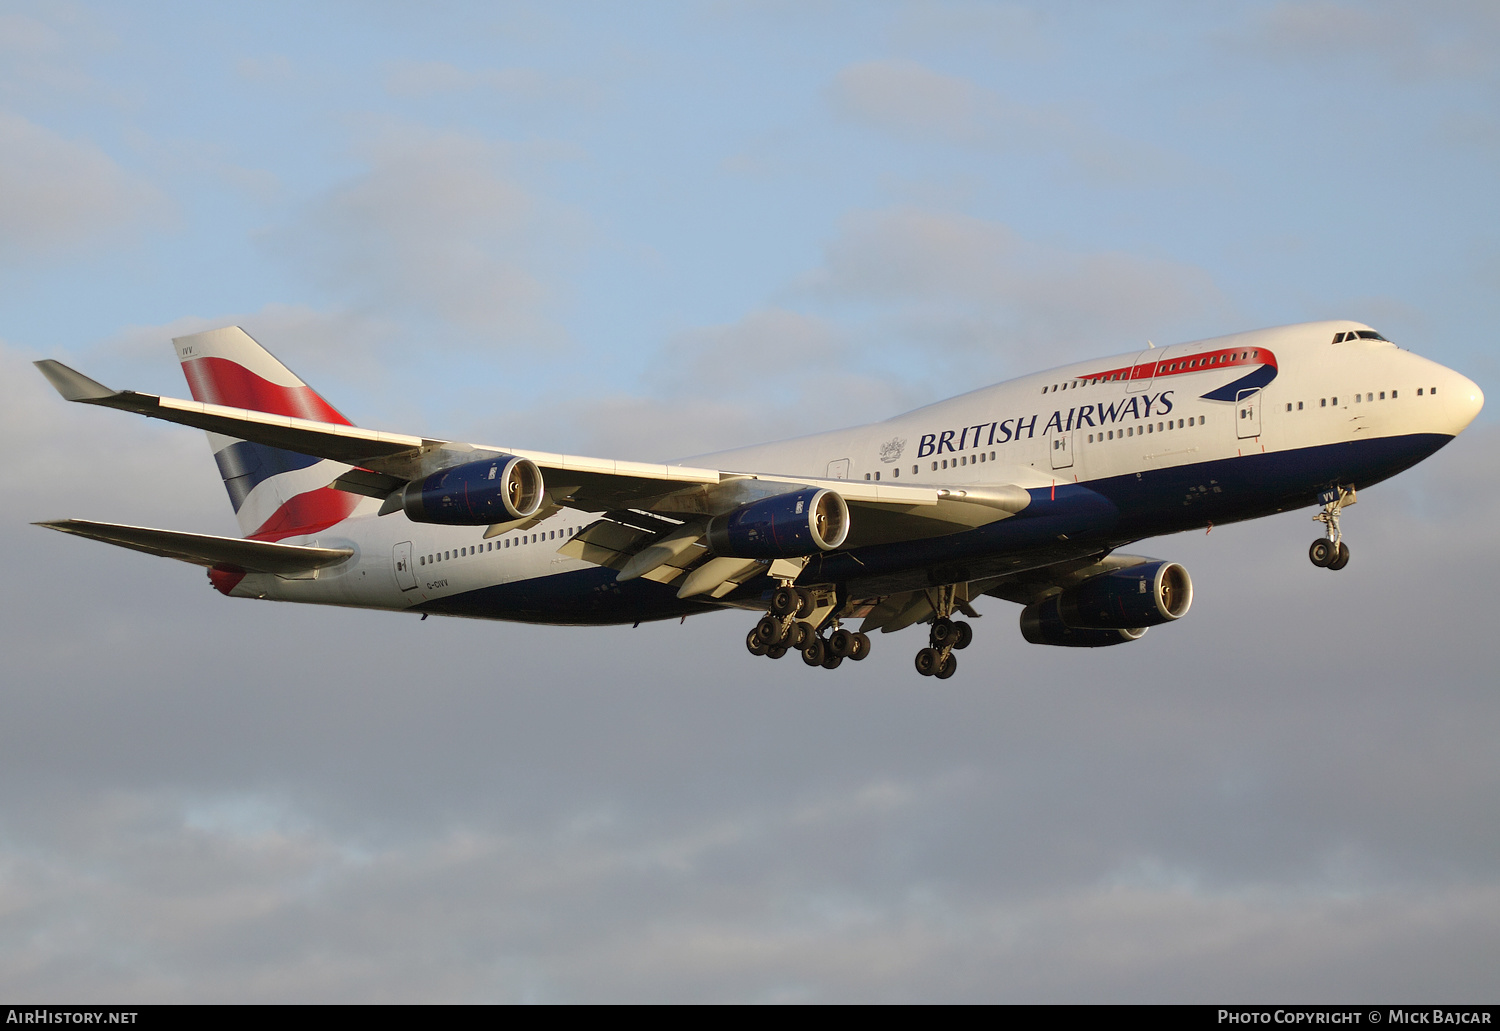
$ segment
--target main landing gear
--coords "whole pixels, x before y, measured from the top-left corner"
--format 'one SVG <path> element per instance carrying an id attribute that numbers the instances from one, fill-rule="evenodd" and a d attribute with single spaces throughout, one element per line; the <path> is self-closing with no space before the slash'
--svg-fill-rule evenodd
<path id="1" fill-rule="evenodd" d="M 747 636 L 746 645 L 751 654 L 780 659 L 792 650 L 798 651 L 807 665 L 835 669 L 847 658 L 858 662 L 870 653 L 871 643 L 867 635 L 843 629 L 834 616 L 839 601 L 831 588 L 800 588 L 784 585 L 773 593 L 770 612 L 760 620 Z"/>
<path id="2" fill-rule="evenodd" d="M 1309 548 L 1309 559 L 1316 566 L 1336 570 L 1344 568 L 1349 563 L 1350 553 L 1348 546 L 1343 542 L 1340 524 L 1340 514 L 1342 509 L 1357 502 L 1356 494 L 1353 488 L 1338 487 L 1323 493 L 1320 498 L 1323 503 L 1322 511 L 1311 517 L 1327 526 L 1327 536 L 1314 541 Z"/>
<path id="3" fill-rule="evenodd" d="M 957 661 L 952 651 L 965 649 L 973 640 L 973 630 L 968 622 L 951 619 L 952 612 L 958 604 L 955 587 L 949 586 L 939 590 L 937 614 L 932 623 L 930 634 L 930 645 L 917 653 L 915 660 L 916 669 L 922 676 L 933 676 L 939 679 L 947 679 L 957 671 Z"/>

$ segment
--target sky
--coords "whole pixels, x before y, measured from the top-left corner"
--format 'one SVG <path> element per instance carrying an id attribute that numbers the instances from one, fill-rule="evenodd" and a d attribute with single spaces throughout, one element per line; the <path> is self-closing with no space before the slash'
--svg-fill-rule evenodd
<path id="1" fill-rule="evenodd" d="M 222 599 L 195 568 L 39 530 L 33 519 L 81 517 L 227 535 L 237 531 L 208 449 L 198 432 L 60 402 L 29 362 L 56 357 L 113 386 L 184 396 L 169 337 L 238 323 L 361 426 L 551 451 L 658 460 L 856 424 L 1067 361 L 1310 319 L 1355 318 L 1499 394 L 1500 12 L 1492 3 L 703 3 L 307 4 L 0 3 L 0 426 L 0 552 L 11 574 L 0 608 L 0 996 L 59 1002 L 997 1001 L 1002 1002 L 1494 1001 L 1500 940 L 1500 698 L 1491 586 L 1500 570 L 1500 425 L 1492 410 L 1424 465 L 1365 491 L 1343 519 L 1354 560 L 1336 575 L 1309 565 L 1310 511 L 1143 542 L 1131 550 L 1183 562 L 1196 581 L 1192 613 L 1125 647 L 1078 651 L 1025 645 L 1011 604 L 985 598 L 958 676 L 940 683 L 912 671 L 920 630 L 876 638 L 871 659 L 830 672 L 748 656 L 744 612 L 614 629 L 547 628 Z"/>

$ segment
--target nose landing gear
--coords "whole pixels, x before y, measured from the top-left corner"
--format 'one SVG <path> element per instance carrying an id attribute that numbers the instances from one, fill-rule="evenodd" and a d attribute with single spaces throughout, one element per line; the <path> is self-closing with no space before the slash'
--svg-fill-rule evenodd
<path id="1" fill-rule="evenodd" d="M 1356 503 L 1356 494 L 1354 488 L 1337 487 L 1323 493 L 1320 498 L 1323 504 L 1322 511 L 1312 516 L 1313 520 L 1324 523 L 1327 528 L 1327 536 L 1314 541 L 1309 549 L 1309 559 L 1316 566 L 1336 570 L 1344 568 L 1349 563 L 1350 553 L 1348 546 L 1343 542 L 1340 524 L 1340 514 L 1343 508 Z"/>
<path id="2" fill-rule="evenodd" d="M 946 680 L 956 672 L 958 662 L 952 652 L 966 648 L 973 640 L 973 630 L 969 623 L 951 618 L 953 610 L 963 604 L 958 601 L 955 588 L 950 586 L 940 590 L 936 606 L 936 616 L 932 623 L 929 646 L 918 652 L 915 661 L 916 670 L 922 675 Z M 972 609 L 964 607 L 966 614 L 973 615 Z"/>

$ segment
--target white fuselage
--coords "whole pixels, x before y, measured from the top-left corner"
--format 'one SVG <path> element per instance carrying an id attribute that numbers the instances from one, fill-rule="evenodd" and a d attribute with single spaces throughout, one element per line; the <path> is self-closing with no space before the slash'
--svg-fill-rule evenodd
<path id="1" fill-rule="evenodd" d="M 1042 489 L 1060 483 L 1094 485 L 1161 471 L 1295 452 L 1398 438 L 1451 439 L 1473 420 L 1482 405 L 1483 395 L 1470 379 L 1383 340 L 1357 338 L 1333 344 L 1334 335 L 1369 330 L 1361 324 L 1341 321 L 1288 326 L 1081 362 L 987 387 L 877 423 L 694 458 L 693 465 L 823 479 L 879 479 L 905 485 L 963 488 L 1000 484 Z M 549 578 L 598 567 L 557 554 L 560 546 L 597 516 L 565 509 L 535 526 L 485 540 L 483 527 L 451 527 L 410 522 L 402 513 L 376 517 L 377 501 L 362 503 L 350 518 L 314 536 L 287 542 L 355 549 L 352 560 L 304 579 L 249 574 L 232 590 L 238 596 L 403 610 L 491 588 L 527 583 L 544 590 Z M 1238 396 L 1204 397 L 1239 382 L 1249 384 Z M 397 567 L 408 556 L 410 576 Z M 1176 530 L 1176 524 L 1138 534 Z"/>

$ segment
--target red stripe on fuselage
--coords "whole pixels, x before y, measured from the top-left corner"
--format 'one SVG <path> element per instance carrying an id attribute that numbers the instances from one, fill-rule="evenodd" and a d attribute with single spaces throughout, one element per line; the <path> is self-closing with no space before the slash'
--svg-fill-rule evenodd
<path id="1" fill-rule="evenodd" d="M 1140 380 L 1163 376 L 1173 376 L 1235 366 L 1264 365 L 1279 369 L 1274 353 L 1268 349 L 1221 348 L 1183 356 L 1176 356 L 1164 361 L 1140 364 L 1077 377 L 1081 381 L 1089 383 L 1117 380 Z"/>
<path id="2" fill-rule="evenodd" d="M 194 399 L 200 402 L 228 406 L 328 423 L 353 425 L 309 386 L 286 387 L 272 383 L 231 360 L 215 357 L 202 357 L 183 362 L 182 367 Z"/>

